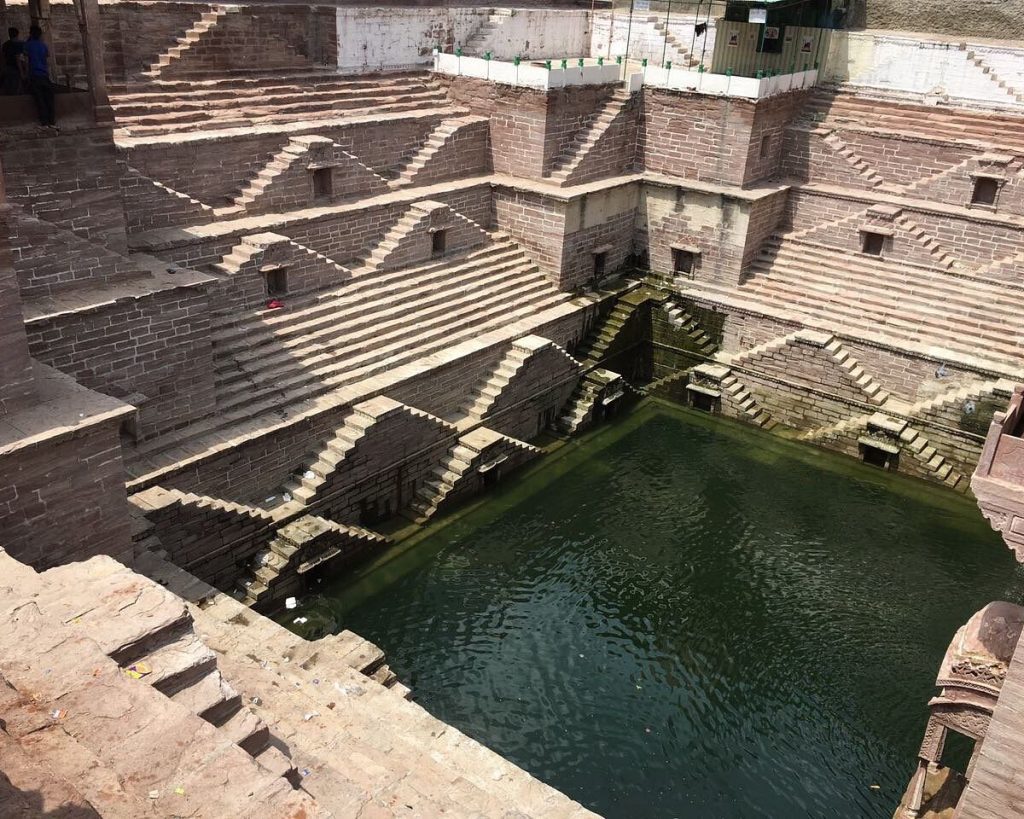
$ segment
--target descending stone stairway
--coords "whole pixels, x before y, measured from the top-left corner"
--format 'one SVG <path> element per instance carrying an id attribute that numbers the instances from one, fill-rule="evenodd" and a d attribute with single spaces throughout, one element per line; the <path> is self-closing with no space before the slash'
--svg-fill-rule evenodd
<path id="1" fill-rule="evenodd" d="M 270 161 L 262 168 L 233 196 L 227 206 L 216 209 L 215 213 L 219 218 L 244 213 L 263 196 L 274 181 L 291 168 L 293 164 L 308 155 L 309 145 L 302 137 L 290 139 L 286 145 L 272 157 Z"/>
<path id="2" fill-rule="evenodd" d="M 147 556 L 143 570 L 189 601 L 199 633 L 216 654 L 226 676 L 260 704 L 252 705 L 276 736 L 286 737 L 304 791 L 316 800 L 316 811 L 307 816 L 506 816 L 519 813 L 540 819 L 587 819 L 594 815 L 403 697 L 407 691 L 400 684 L 388 689 L 355 668 L 382 660 L 378 651 L 348 631 L 310 643 L 167 564 Z"/>
<path id="3" fill-rule="evenodd" d="M 463 52 L 466 56 L 482 57 L 488 49 L 487 47 L 494 34 L 514 16 L 514 10 L 507 8 L 493 8 L 488 10 L 488 16 L 468 38 L 462 46 Z"/>
<path id="4" fill-rule="evenodd" d="M 884 340 L 901 345 L 911 343 L 989 361 L 1018 365 L 1024 342 L 1018 318 L 1024 308 L 1024 290 L 966 276 L 938 275 L 934 270 L 793 239 L 775 238 L 768 243 L 750 270 L 754 275 L 738 288 L 717 288 L 702 283 L 693 298 L 722 298 L 761 308 L 770 314 L 781 311 L 820 328 L 862 338 Z M 697 290 L 683 281 L 679 288 Z"/>
<path id="5" fill-rule="evenodd" d="M 652 15 L 647 18 L 647 22 L 651 24 L 659 36 L 663 38 L 668 45 L 666 59 L 672 62 L 674 68 L 691 68 L 699 65 L 699 59 L 695 58 L 688 49 L 672 32 L 662 17 Z"/>
<path id="6" fill-rule="evenodd" d="M 411 112 L 450 107 L 443 89 L 426 74 L 413 72 L 375 77 L 347 78 L 328 73 L 307 71 L 289 76 L 269 76 L 198 81 L 193 83 L 162 80 L 113 94 L 111 99 L 119 135 L 138 136 L 183 133 L 204 130 L 249 127 L 302 120 L 312 120 L 407 111 Z"/>
<path id="7" fill-rule="evenodd" d="M 559 183 L 565 183 L 586 158 L 590 151 L 608 130 L 629 101 L 631 95 L 628 89 L 618 87 L 608 100 L 604 102 L 587 125 L 577 134 L 574 140 L 562 154 L 555 159 L 549 177 Z"/>
<path id="8" fill-rule="evenodd" d="M 242 10 L 240 6 L 218 6 L 212 6 L 210 11 L 203 12 L 195 24 L 186 31 L 182 37 L 176 39 L 176 44 L 160 55 L 155 62 L 151 64 L 143 74 L 152 78 L 157 78 L 169 67 L 181 59 L 195 44 L 199 42 L 229 13 L 236 13 Z"/>
<path id="9" fill-rule="evenodd" d="M 720 383 L 724 392 L 728 393 L 730 399 L 744 415 L 744 420 L 767 430 L 773 429 L 777 424 L 763 407 L 759 405 L 747 389 L 732 373 L 722 378 Z"/>
<path id="10" fill-rule="evenodd" d="M 461 404 L 459 413 L 451 419 L 453 423 L 461 424 L 470 423 L 478 423 L 484 420 L 493 407 L 495 402 L 533 353 L 530 351 L 513 346 L 505 355 L 496 368 L 475 385 L 467 399 Z"/>
<path id="11" fill-rule="evenodd" d="M 336 563 L 364 550 L 368 547 L 382 547 L 389 542 L 384 536 L 361 527 L 341 524 L 314 515 L 305 515 L 278 529 L 267 547 L 255 555 L 246 576 L 237 582 L 238 599 L 249 607 L 262 608 L 300 593 L 306 585 L 304 577 L 330 563 Z M 381 684 L 395 681 L 393 675 Z"/>
<path id="12" fill-rule="evenodd" d="M 420 523 L 427 521 L 439 510 L 465 480 L 478 472 L 484 461 L 484 454 L 494 443 L 502 443 L 519 450 L 526 456 L 530 457 L 540 454 L 541 450 L 524 442 L 503 435 L 485 427 L 480 427 L 461 436 L 432 471 L 432 477 L 427 478 L 417 492 L 405 514 Z"/>
<path id="13" fill-rule="evenodd" d="M 391 188 L 398 188 L 408 186 L 413 184 L 418 176 L 439 154 L 451 141 L 465 125 L 483 120 L 483 118 L 469 115 L 443 120 L 429 135 L 425 142 L 400 166 L 394 179 L 388 181 Z"/>
<path id="14" fill-rule="evenodd" d="M 258 312 L 214 335 L 218 409 L 224 413 L 285 391 L 304 396 L 343 385 L 429 353 L 565 299 L 516 245 L 504 239 L 491 245 L 414 268 L 389 273 L 363 272 L 338 289 L 323 292 L 310 300 L 297 300 L 284 311 Z"/>
<path id="15" fill-rule="evenodd" d="M 1024 116 L 1008 113 L 921 105 L 863 90 L 839 90 L 824 88 L 817 90 L 804 109 L 804 116 L 814 121 L 843 129 L 868 129 L 875 132 L 911 135 L 922 138 L 980 143 L 991 147 L 1013 149 L 1024 153 Z"/>
<path id="16" fill-rule="evenodd" d="M 319 451 L 306 462 L 299 469 L 282 487 L 283 492 L 302 505 L 308 505 L 316 499 L 324 485 L 336 471 L 338 467 L 352 451 L 376 422 L 376 418 L 357 409 L 348 416 L 342 426 L 331 438 L 324 442 Z"/>
<path id="17" fill-rule="evenodd" d="M 592 421 L 598 400 L 605 390 L 625 389 L 625 382 L 617 373 L 601 368 L 596 368 L 587 373 L 581 378 L 562 411 L 558 421 L 558 428 L 563 432 L 570 435 L 574 434 Z"/>
<path id="18" fill-rule="evenodd" d="M 988 63 L 980 56 L 975 51 L 971 50 L 966 53 L 966 59 L 971 63 L 981 70 L 983 74 L 999 87 L 1008 97 L 1007 102 L 1024 104 L 1024 94 L 1019 92 L 998 75 Z"/>
<path id="19" fill-rule="evenodd" d="M 574 433 L 590 420 L 597 400 L 604 390 L 617 381 L 623 381 L 620 375 L 600 367 L 607 353 L 625 326 L 636 313 L 642 302 L 631 298 L 620 298 L 607 316 L 590 331 L 577 348 L 574 356 L 587 370 L 581 378 L 562 411 L 557 425 L 562 431 L 570 434 Z"/>
<path id="20" fill-rule="evenodd" d="M 843 159 L 864 181 L 870 187 L 877 187 L 883 184 L 885 180 L 874 170 L 864 158 L 850 147 L 836 132 L 832 131 L 825 136 L 823 141 Z"/>
<path id="21" fill-rule="evenodd" d="M 696 348 L 697 353 L 705 358 L 709 358 L 715 355 L 718 349 L 718 345 L 701 327 L 697 319 L 693 316 L 683 307 L 670 300 L 661 307 L 667 312 L 671 325 L 677 330 L 686 334 Z"/>

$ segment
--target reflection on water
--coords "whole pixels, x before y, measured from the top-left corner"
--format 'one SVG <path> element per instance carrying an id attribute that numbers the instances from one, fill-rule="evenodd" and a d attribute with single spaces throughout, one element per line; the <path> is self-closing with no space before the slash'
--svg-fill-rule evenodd
<path id="1" fill-rule="evenodd" d="M 968 501 L 830 455 L 652 405 L 502 493 L 356 584 L 331 591 L 321 608 L 384 649 L 392 666 L 426 708 L 602 814 L 617 817 L 889 817 L 909 779 L 941 655 L 957 627 L 990 599 L 1021 601 L 1023 585 L 1010 554 Z"/>

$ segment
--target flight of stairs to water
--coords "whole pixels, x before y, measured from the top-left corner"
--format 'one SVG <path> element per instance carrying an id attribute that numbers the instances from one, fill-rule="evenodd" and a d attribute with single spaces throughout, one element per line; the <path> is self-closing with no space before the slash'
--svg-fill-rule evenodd
<path id="1" fill-rule="evenodd" d="M 1024 289 L 952 274 L 779 237 L 770 240 L 750 270 L 751 276 L 742 286 L 729 292 L 751 304 L 762 305 L 769 313 L 782 310 L 812 319 L 817 327 L 900 344 L 910 342 L 974 357 L 1019 364 L 1024 344 L 1019 318 L 1024 308 Z"/>
<path id="2" fill-rule="evenodd" d="M 112 104 L 118 129 L 125 135 L 139 136 L 265 125 L 294 121 L 401 112 L 450 107 L 446 95 L 437 83 L 420 71 L 374 77 L 341 77 L 325 71 L 271 77 L 232 77 L 203 81 L 158 81 L 112 93 Z"/>
<path id="3" fill-rule="evenodd" d="M 278 413 L 284 407 L 369 378 L 565 303 L 571 296 L 558 291 L 523 251 L 503 233 L 492 233 L 493 243 L 418 266 L 387 273 L 358 268 L 346 284 L 311 297 L 288 299 L 286 309 L 215 316 L 219 330 L 213 335 L 217 413 L 153 444 L 161 450 L 179 441 L 219 431 L 264 413 Z"/>

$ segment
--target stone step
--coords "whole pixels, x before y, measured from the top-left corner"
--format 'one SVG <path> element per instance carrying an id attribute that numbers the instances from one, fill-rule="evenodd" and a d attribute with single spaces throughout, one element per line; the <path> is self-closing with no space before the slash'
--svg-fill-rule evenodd
<path id="1" fill-rule="evenodd" d="M 359 309 L 370 298 L 386 294 L 391 299 L 456 279 L 460 273 L 475 275 L 483 268 L 523 258 L 522 250 L 508 243 L 470 250 L 467 254 L 453 256 L 448 260 L 386 273 L 370 272 L 355 275 L 339 288 L 321 293 L 288 309 L 286 314 L 276 311 L 257 311 L 213 334 L 214 348 L 223 347 L 243 338 L 248 349 L 257 341 L 252 334 L 254 326 L 266 330 L 265 340 L 274 342 L 282 332 L 298 332 L 309 327 L 317 326 L 318 321 L 336 316 L 340 310 L 348 306 Z"/>
<path id="2" fill-rule="evenodd" d="M 453 303 L 460 307 L 456 312 L 448 309 L 451 305 L 441 305 L 429 312 L 431 318 L 428 322 L 425 315 L 417 313 L 415 321 L 393 320 L 388 326 L 395 328 L 384 334 L 369 333 L 362 336 L 362 346 L 345 350 L 359 354 L 342 359 L 327 350 L 346 343 L 344 339 L 333 339 L 329 348 L 298 363 L 291 357 L 285 357 L 286 363 L 278 370 L 261 369 L 249 371 L 251 378 L 271 376 L 268 386 L 273 391 L 288 389 L 292 383 L 307 383 L 311 380 L 339 385 L 331 380 L 334 376 L 346 373 L 352 368 L 372 365 L 395 353 L 417 356 L 415 347 L 428 342 L 443 342 L 446 334 L 455 335 L 483 321 L 498 319 L 502 309 L 508 310 L 510 303 L 525 303 L 528 312 L 535 297 L 542 298 L 551 294 L 550 283 L 540 275 L 535 279 L 487 289 Z M 223 409 L 252 399 L 253 387 L 247 380 L 239 380 L 226 385 L 218 394 L 218 406 Z"/>
<path id="3" fill-rule="evenodd" d="M 451 308 L 455 316 L 454 308 L 471 304 L 477 297 L 483 304 L 491 296 L 503 292 L 516 293 L 523 287 L 542 290 L 547 283 L 542 274 L 523 268 L 513 268 L 492 280 L 477 278 L 459 288 L 445 289 L 420 302 L 365 314 L 360 320 L 347 323 L 341 317 L 331 322 L 319 322 L 315 330 L 283 340 L 277 340 L 273 347 L 277 351 L 269 354 L 258 347 L 231 356 L 236 370 L 222 373 L 217 379 L 218 389 L 227 388 L 232 384 L 246 379 L 254 373 L 279 363 L 294 363 L 300 359 L 305 367 L 312 361 L 324 361 L 330 352 L 345 344 L 346 355 L 362 352 L 367 344 L 379 339 L 397 337 L 387 334 L 392 330 L 409 334 L 423 328 L 427 319 L 447 312 L 446 308 Z M 412 314 L 419 319 L 415 324 L 406 320 Z"/>

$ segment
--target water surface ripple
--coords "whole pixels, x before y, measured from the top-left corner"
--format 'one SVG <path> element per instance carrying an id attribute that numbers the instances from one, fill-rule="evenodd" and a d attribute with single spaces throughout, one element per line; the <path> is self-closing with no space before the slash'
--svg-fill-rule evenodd
<path id="1" fill-rule="evenodd" d="M 551 473 L 544 469 L 419 544 L 409 554 L 347 588 L 339 588 L 325 604 L 344 625 L 382 646 L 389 662 L 426 708 L 600 813 L 615 817 L 889 817 L 908 780 L 939 661 L 956 628 L 990 599 L 1022 600 L 1022 582 L 1009 553 L 970 503 L 829 455 L 652 407 L 573 452 Z"/>

